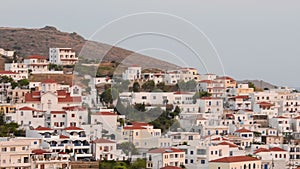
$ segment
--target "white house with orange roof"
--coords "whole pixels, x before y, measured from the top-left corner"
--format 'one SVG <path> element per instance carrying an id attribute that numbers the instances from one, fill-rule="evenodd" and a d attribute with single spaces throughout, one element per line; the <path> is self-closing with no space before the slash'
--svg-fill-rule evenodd
<path id="1" fill-rule="evenodd" d="M 235 88 L 237 87 L 237 83 L 236 82 L 233 78 L 227 76 L 223 76 L 221 77 L 217 77 L 215 80 L 219 81 L 225 85 L 225 88 Z"/>
<path id="2" fill-rule="evenodd" d="M 231 95 L 239 96 L 244 95 L 250 96 L 249 95 L 254 93 L 254 88 L 249 88 L 249 85 L 247 84 L 237 84 L 237 87 L 235 88 L 230 89 L 229 92 Z"/>
<path id="3" fill-rule="evenodd" d="M 222 81 L 212 80 L 200 80 L 202 81 L 198 81 L 197 90 L 201 92 L 203 92 L 204 91 L 209 93 L 212 94 L 212 97 L 225 97 L 226 95 L 226 89 L 225 85 Z"/>
<path id="4" fill-rule="evenodd" d="M 17 81 L 25 78 L 27 77 L 22 74 L 20 74 L 16 72 L 10 71 L 5 71 L 7 70 L 3 71 L 0 71 L 0 76 L 6 76 L 11 78 L 15 81 Z"/>
<path id="5" fill-rule="evenodd" d="M 180 80 L 184 81 L 185 82 L 193 80 L 197 81 L 200 80 L 200 75 L 198 73 L 197 69 L 193 68 L 182 68 L 178 71 L 180 71 Z"/>
<path id="6" fill-rule="evenodd" d="M 39 138 L 43 140 L 46 144 L 45 146 L 53 152 L 70 154 L 69 155 L 76 160 L 80 158 L 90 158 L 92 157 L 90 144 L 90 140 L 87 136 L 84 130 L 84 129 L 77 127 L 73 126 L 65 128 L 59 130 L 55 130 L 50 128 L 44 127 L 39 126 L 39 127 L 26 130 L 26 137 Z"/>
<path id="7" fill-rule="evenodd" d="M 39 72 L 37 73 L 42 72 L 47 72 L 48 70 L 48 66 L 49 62 L 48 62 L 46 57 L 37 55 L 31 55 L 33 56 L 29 56 L 25 57 L 24 62 L 24 64 L 26 64 L 30 74 L 31 71 L 32 73 Z"/>
<path id="8" fill-rule="evenodd" d="M 8 113 L 6 114 L 6 118 L 12 120 L 10 121 L 15 122 L 19 124 L 20 126 L 21 127 L 26 129 L 27 128 L 31 126 L 33 127 L 44 126 L 45 126 L 46 111 L 41 110 L 33 108 L 33 107 L 24 106 L 19 108 L 18 108 L 15 113 Z"/>
<path id="9" fill-rule="evenodd" d="M 168 166 L 174 166 L 179 167 L 185 164 L 185 151 L 183 150 L 178 149 L 174 148 L 157 148 L 159 149 L 154 149 L 147 152 L 146 157 L 147 157 L 147 161 L 146 168 L 157 169 Z"/>
<path id="10" fill-rule="evenodd" d="M 1 161 L 0 162 L 0 168 L 34 168 L 38 169 L 49 168 L 63 168 L 68 167 L 69 162 L 69 158 L 63 155 L 58 153 L 54 153 L 47 150 L 43 149 L 43 144 L 42 140 L 38 138 L 33 138 L 18 137 L 14 138 L 2 138 L 0 141 L 0 152 L 1 150 L 0 157 Z"/>
<path id="11" fill-rule="evenodd" d="M 118 160 L 122 161 L 127 159 L 126 155 L 122 152 L 122 150 L 117 149 L 117 143 L 114 141 L 106 139 L 101 138 L 99 139 L 94 140 L 90 143 L 92 143 L 92 153 L 95 160 L 107 160 L 109 161 L 111 160 L 120 161 Z"/>
<path id="12" fill-rule="evenodd" d="M 142 122 L 133 122 L 130 124 L 125 126 L 120 130 L 121 134 L 121 139 L 119 139 L 124 141 L 122 142 L 126 142 L 130 141 L 134 144 L 136 148 L 148 149 L 150 148 L 159 147 L 159 140 L 161 136 L 161 129 L 156 129 L 150 124 Z"/>
<path id="13" fill-rule="evenodd" d="M 146 81 L 151 80 L 153 80 L 155 84 L 156 84 L 166 81 L 164 80 L 165 78 L 165 73 L 161 72 L 152 73 L 150 72 L 144 72 L 146 73 L 142 73 L 142 79 Z"/>
<path id="14" fill-rule="evenodd" d="M 268 168 L 281 169 L 289 167 L 287 166 L 289 161 L 289 152 L 281 148 L 277 147 L 266 149 L 268 148 L 261 148 L 257 149 L 254 153 L 256 155 L 261 158 L 262 163 L 262 167 L 263 169 Z"/>
<path id="15" fill-rule="evenodd" d="M 234 133 L 234 135 L 240 138 L 239 144 L 238 145 L 244 148 L 246 148 L 250 147 L 254 140 L 254 132 L 250 130 L 243 128 L 242 129 L 236 130 Z"/>
<path id="16" fill-rule="evenodd" d="M 60 129 L 65 128 L 71 126 L 81 126 L 82 124 L 86 124 L 88 121 L 88 113 L 86 108 L 78 106 L 73 106 L 69 107 L 63 107 L 63 110 L 59 111 L 54 111 L 56 110 L 50 111 L 51 118 L 50 116 L 50 126 L 48 127 L 55 129 Z"/>
<path id="17" fill-rule="evenodd" d="M 62 110 L 64 106 L 65 107 L 72 106 L 81 106 L 81 100 L 82 102 L 81 96 L 73 96 L 72 92 L 74 91 L 69 92 L 66 90 L 57 90 L 59 85 L 54 81 L 50 79 L 47 79 L 41 83 L 41 91 L 34 91 L 26 94 L 25 97 L 25 105 L 30 105 L 35 108 L 47 111 L 58 110 Z"/>
<path id="18" fill-rule="evenodd" d="M 261 160 L 257 158 L 248 156 L 233 156 L 229 157 L 225 157 L 210 161 L 209 164 L 209 169 L 260 169 L 261 167 Z"/>
<path id="19" fill-rule="evenodd" d="M 269 118 L 277 117 L 279 115 L 278 108 L 274 103 L 262 101 L 263 102 L 258 102 L 254 103 L 253 108 L 253 112 L 254 110 L 255 114 L 259 114 L 268 115 L 268 119 Z"/>
<path id="20" fill-rule="evenodd" d="M 28 69 L 26 64 L 24 63 L 18 63 L 12 62 L 14 63 L 5 63 L 5 71 L 11 71 L 17 73 L 22 77 L 20 78 L 27 79 L 28 79 Z"/>
<path id="21" fill-rule="evenodd" d="M 75 52 L 72 48 L 49 48 L 49 59 L 50 63 L 61 65 L 73 65 L 77 63 L 78 61 L 78 57 Z"/>
<path id="22" fill-rule="evenodd" d="M 240 96 L 229 97 L 228 100 L 228 108 L 232 110 L 248 109 L 252 109 L 251 101 L 248 96 L 244 95 L 240 95 Z"/>

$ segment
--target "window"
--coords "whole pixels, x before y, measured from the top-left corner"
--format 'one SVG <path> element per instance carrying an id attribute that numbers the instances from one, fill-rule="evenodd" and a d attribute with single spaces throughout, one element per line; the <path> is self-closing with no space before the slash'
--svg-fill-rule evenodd
<path id="1" fill-rule="evenodd" d="M 193 140 L 193 136 L 188 136 L 188 140 Z"/>
<path id="2" fill-rule="evenodd" d="M 201 160 L 201 164 L 205 164 L 205 160 Z"/>
<path id="3" fill-rule="evenodd" d="M 191 165 L 194 161 L 192 158 L 190 161 Z"/>
<path id="4" fill-rule="evenodd" d="M 190 154 L 193 155 L 195 153 L 192 151 L 190 151 Z"/>
<path id="5" fill-rule="evenodd" d="M 53 115 L 53 118 L 56 118 L 56 115 Z"/>
<path id="6" fill-rule="evenodd" d="M 16 148 L 15 147 L 11 147 L 10 150 L 11 151 L 16 151 Z"/>
<path id="7" fill-rule="evenodd" d="M 148 98 L 146 96 L 142 96 L 143 101 L 144 100 Z"/>
<path id="8" fill-rule="evenodd" d="M 37 141 L 34 141 L 34 145 L 38 144 L 37 143 Z"/>
<path id="9" fill-rule="evenodd" d="M 72 114 L 71 117 L 74 118 L 75 116 L 75 114 Z"/>
<path id="10" fill-rule="evenodd" d="M 3 147 L 1 151 L 3 152 L 6 152 L 7 150 L 6 146 L 4 149 Z"/>

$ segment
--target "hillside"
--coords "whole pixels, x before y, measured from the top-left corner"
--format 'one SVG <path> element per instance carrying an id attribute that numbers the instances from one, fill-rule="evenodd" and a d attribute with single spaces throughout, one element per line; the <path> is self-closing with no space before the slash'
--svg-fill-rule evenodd
<path id="1" fill-rule="evenodd" d="M 39 29 L 13 28 L 0 27 L 0 48 L 11 50 L 16 50 L 18 57 L 24 57 L 30 55 L 39 55 L 48 56 L 48 52 L 50 47 L 70 47 L 74 49 L 77 53 L 86 58 L 91 59 L 96 59 L 103 58 L 101 62 L 107 62 L 114 61 L 123 63 L 124 65 L 128 65 L 137 64 L 143 67 L 148 67 L 150 62 L 152 66 L 167 69 L 173 69 L 177 67 L 176 65 L 156 59 L 127 50 L 117 47 L 112 47 L 109 45 L 93 41 L 86 40 L 81 36 L 74 32 L 72 33 L 61 32 L 54 27 L 46 26 L 46 27 Z M 82 51 L 83 46 L 85 50 Z M 108 53 L 108 49 L 110 49 Z"/>
<path id="2" fill-rule="evenodd" d="M 246 83 L 251 82 L 258 88 L 262 89 L 266 88 L 273 89 L 277 86 L 270 83 L 266 82 L 262 80 L 241 80 L 243 81 L 238 81 L 238 83 Z"/>

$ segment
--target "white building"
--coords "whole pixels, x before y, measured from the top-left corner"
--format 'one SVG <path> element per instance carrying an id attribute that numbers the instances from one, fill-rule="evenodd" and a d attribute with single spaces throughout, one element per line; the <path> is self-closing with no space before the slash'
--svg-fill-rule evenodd
<path id="1" fill-rule="evenodd" d="M 122 153 L 122 150 L 118 150 L 116 144 L 117 146 L 116 142 L 109 140 L 101 138 L 92 141 L 92 150 L 95 160 L 113 160 L 117 161 L 120 160 L 124 160 L 126 159 L 126 155 Z"/>
<path id="2" fill-rule="evenodd" d="M 7 57 L 11 57 L 12 58 L 14 56 L 15 52 L 13 51 L 6 50 L 2 48 L 0 48 L 0 55 Z"/>
<path id="3" fill-rule="evenodd" d="M 147 153 L 147 164 L 146 168 L 159 169 L 163 167 L 170 166 L 174 166 L 179 167 L 182 165 L 184 165 L 185 159 L 185 152 L 182 150 L 174 148 L 157 148 L 159 149 L 154 149 L 148 152 Z"/>
<path id="4" fill-rule="evenodd" d="M 46 57 L 42 56 L 34 55 L 33 56 L 29 56 L 24 59 L 24 64 L 26 64 L 29 72 L 30 74 L 30 70 L 32 73 L 41 72 L 47 72 L 48 70 L 48 66 L 49 62 L 48 62 Z"/>
<path id="5" fill-rule="evenodd" d="M 128 69 L 122 74 L 122 78 L 125 80 L 136 80 L 141 79 L 141 76 L 142 72 L 141 67 L 135 66 L 130 66 L 132 67 L 128 67 Z"/>
<path id="6" fill-rule="evenodd" d="M 24 63 L 5 63 L 5 71 L 9 71 L 17 73 L 21 76 L 22 79 L 28 79 L 28 68 L 26 64 Z"/>
<path id="7" fill-rule="evenodd" d="M 49 62 L 54 64 L 61 65 L 73 65 L 77 63 L 78 61 L 78 56 L 76 56 L 76 54 L 74 50 L 71 49 L 73 48 L 50 48 L 49 51 Z"/>

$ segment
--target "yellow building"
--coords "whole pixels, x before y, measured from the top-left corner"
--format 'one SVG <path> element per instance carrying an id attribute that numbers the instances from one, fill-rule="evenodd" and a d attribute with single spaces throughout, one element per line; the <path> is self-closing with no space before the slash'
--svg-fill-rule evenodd
<path id="1" fill-rule="evenodd" d="M 261 160 L 254 157 L 246 156 L 233 156 L 229 157 L 226 157 L 210 161 L 209 164 L 209 169 L 260 169 L 261 167 Z"/>

